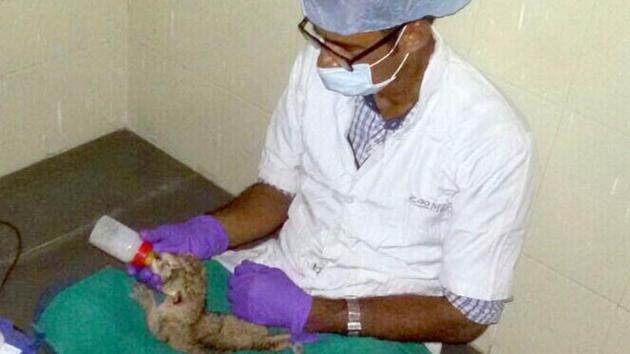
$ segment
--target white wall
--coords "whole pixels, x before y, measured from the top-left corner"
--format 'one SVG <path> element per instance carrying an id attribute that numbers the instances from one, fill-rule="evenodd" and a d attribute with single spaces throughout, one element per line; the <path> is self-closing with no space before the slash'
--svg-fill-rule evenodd
<path id="1" fill-rule="evenodd" d="M 630 345 L 630 122 L 630 26 L 630 2 L 618 0 L 594 1 L 516 1 L 483 0 L 475 2 L 461 14 L 440 22 L 439 26 L 456 47 L 494 80 L 525 114 L 537 139 L 540 162 L 540 183 L 534 203 L 532 223 L 523 256 L 518 265 L 514 303 L 508 306 L 503 321 L 476 343 L 487 352 L 497 353 L 626 353 Z"/>
<path id="2" fill-rule="evenodd" d="M 0 176 L 13 172 L 40 160 L 125 126 L 128 91 L 127 57 L 128 19 L 127 0 L 66 0 L 62 1 L 46 0 L 1 0 L 0 5 Z"/>
<path id="3" fill-rule="evenodd" d="M 130 107 L 131 129 L 233 193 L 237 193 L 255 180 L 257 164 L 271 112 L 286 82 L 291 63 L 302 43 L 301 35 L 296 30 L 300 14 L 299 3 L 295 1 L 248 0 L 199 1 L 135 0 L 130 2 Z"/>

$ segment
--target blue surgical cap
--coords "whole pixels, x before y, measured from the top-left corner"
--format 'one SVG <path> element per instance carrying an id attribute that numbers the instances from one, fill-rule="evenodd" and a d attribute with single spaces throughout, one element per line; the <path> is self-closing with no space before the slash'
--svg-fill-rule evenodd
<path id="1" fill-rule="evenodd" d="M 468 4 L 471 0 L 301 0 L 304 14 L 311 22 L 327 31 L 345 35 L 381 30 L 393 27 L 429 16 L 436 17 L 441 17 L 453 14 Z"/>

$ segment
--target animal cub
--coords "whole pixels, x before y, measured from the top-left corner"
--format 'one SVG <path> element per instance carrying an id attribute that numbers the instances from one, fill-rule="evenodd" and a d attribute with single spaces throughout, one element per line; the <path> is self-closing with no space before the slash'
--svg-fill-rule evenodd
<path id="1" fill-rule="evenodd" d="M 166 342 L 175 349 L 186 353 L 199 354 L 214 350 L 222 352 L 244 350 L 266 350 L 279 351 L 291 346 L 289 334 L 271 335 L 265 327 L 242 321 L 233 316 L 205 312 L 206 283 L 205 270 L 200 261 L 190 255 L 175 255 L 164 253 L 151 266 L 152 271 L 161 277 L 166 298 L 161 304 L 157 305 L 152 291 L 139 282 L 135 285 L 132 295 L 144 309 L 149 330 L 159 339 Z"/>

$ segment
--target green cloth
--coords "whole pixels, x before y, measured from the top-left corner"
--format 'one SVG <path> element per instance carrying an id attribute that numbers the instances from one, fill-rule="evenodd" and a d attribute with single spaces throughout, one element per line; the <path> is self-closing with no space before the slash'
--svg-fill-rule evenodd
<path id="1" fill-rule="evenodd" d="M 134 280 L 118 269 L 106 268 L 59 293 L 43 312 L 35 326 L 36 330 L 44 334 L 46 340 L 58 354 L 90 353 L 143 354 L 177 353 L 167 345 L 155 339 L 146 327 L 143 311 L 130 295 Z M 318 342 L 305 345 L 305 353 L 343 354 L 388 353 L 430 353 L 423 344 L 390 342 L 367 337 L 353 338 L 332 334 L 320 334 Z M 205 265 L 209 286 L 207 300 L 208 311 L 228 313 L 230 309 L 226 294 L 229 272 L 216 261 L 206 261 Z M 238 353 L 254 353 L 249 350 Z M 291 353 L 289 349 L 283 353 Z"/>

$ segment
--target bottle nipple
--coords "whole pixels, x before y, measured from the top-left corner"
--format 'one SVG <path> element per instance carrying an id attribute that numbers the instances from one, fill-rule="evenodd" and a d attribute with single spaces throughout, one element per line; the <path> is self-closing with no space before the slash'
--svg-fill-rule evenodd
<path id="1" fill-rule="evenodd" d="M 152 250 L 152 245 L 145 241 L 141 245 L 136 252 L 133 259 L 131 263 L 134 265 L 139 267 L 150 266 L 155 259 L 155 254 Z"/>

